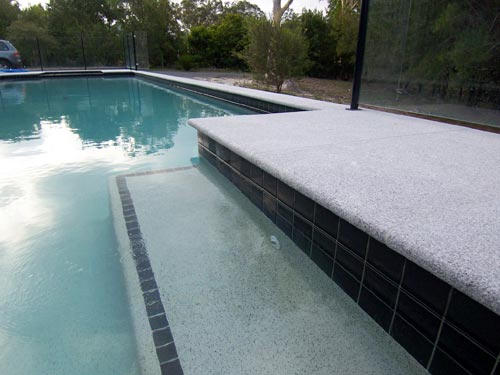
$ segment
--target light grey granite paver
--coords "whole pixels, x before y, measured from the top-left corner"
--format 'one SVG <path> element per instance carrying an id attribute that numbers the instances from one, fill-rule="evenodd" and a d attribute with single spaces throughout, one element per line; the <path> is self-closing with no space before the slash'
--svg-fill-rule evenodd
<path id="1" fill-rule="evenodd" d="M 229 117 L 221 119 L 192 119 L 190 124 L 339 215 L 496 312 L 500 312 L 500 135 L 416 118 L 368 110 L 354 112 L 334 108 L 319 111 L 253 116 Z"/>
<path id="2" fill-rule="evenodd" d="M 189 170 L 127 178 L 128 185 L 176 345 L 185 375 L 284 374 L 424 374 L 426 370 L 366 314 L 305 255 L 233 186 L 212 167 L 203 165 Z M 281 249 L 275 249 L 270 240 L 270 235 L 276 235 L 281 243 Z"/>

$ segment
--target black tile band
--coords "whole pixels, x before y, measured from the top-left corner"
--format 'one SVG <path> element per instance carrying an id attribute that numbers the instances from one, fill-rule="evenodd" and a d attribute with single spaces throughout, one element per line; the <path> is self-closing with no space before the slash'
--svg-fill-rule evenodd
<path id="1" fill-rule="evenodd" d="M 193 168 L 193 166 L 153 171 L 140 172 L 116 177 L 116 181 L 121 202 L 123 214 L 129 239 L 133 257 L 139 279 L 141 289 L 156 351 L 162 375 L 182 375 L 183 372 L 173 337 L 151 265 L 145 243 L 143 239 L 132 198 L 126 182 L 126 177 L 142 176 L 146 175 L 179 171 Z"/>
<path id="2" fill-rule="evenodd" d="M 199 153 L 228 179 L 292 240 L 326 275 L 334 281 L 367 313 L 427 369 L 434 374 L 447 374 L 452 373 L 500 375 L 500 316 L 453 288 L 445 282 L 362 231 L 353 225 L 202 133 L 198 132 Z"/>
<path id="3" fill-rule="evenodd" d="M 144 76 L 140 75 L 140 78 L 146 81 L 154 82 L 177 89 L 187 91 L 191 93 L 202 95 L 250 109 L 258 113 L 274 113 L 291 112 L 304 111 L 301 109 L 292 107 L 246 96 L 222 91 L 186 83 L 169 80 L 167 77 L 163 78 L 158 77 Z"/>

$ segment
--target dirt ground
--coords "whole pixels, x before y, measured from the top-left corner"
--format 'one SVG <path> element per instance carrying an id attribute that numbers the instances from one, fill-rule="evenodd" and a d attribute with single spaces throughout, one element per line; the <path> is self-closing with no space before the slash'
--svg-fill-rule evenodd
<path id="1" fill-rule="evenodd" d="M 344 104 L 350 103 L 351 97 L 352 82 L 339 80 L 322 79 L 305 77 L 299 79 L 295 79 L 284 84 L 283 93 L 291 95 Z M 192 71 L 163 70 L 154 72 L 171 75 L 208 81 L 237 86 L 253 88 L 270 91 L 274 89 L 257 83 L 252 80 L 251 74 L 239 72 L 221 71 L 208 70 Z"/>

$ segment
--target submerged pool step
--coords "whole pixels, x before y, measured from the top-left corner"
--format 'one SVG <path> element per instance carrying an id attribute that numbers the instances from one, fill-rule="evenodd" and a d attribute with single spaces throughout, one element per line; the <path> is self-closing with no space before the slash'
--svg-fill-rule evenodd
<path id="1" fill-rule="evenodd" d="M 500 345 L 500 316 L 454 288 L 439 278 L 370 236 L 350 223 L 287 185 L 204 134 L 198 131 L 199 154 L 212 164 L 291 239 L 325 273 L 334 281 L 367 313 L 429 371 L 434 374 L 454 373 L 473 374 L 494 374 L 499 371 Z"/>

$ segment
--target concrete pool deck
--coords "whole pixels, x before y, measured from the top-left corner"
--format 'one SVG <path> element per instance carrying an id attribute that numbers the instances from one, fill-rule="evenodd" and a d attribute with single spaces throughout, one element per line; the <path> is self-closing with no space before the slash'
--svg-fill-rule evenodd
<path id="1" fill-rule="evenodd" d="M 126 177 L 127 182 L 140 226 L 183 369 L 185 374 L 340 374 L 356 372 L 360 374 L 425 373 L 424 369 L 351 300 L 345 293 L 317 268 L 297 246 L 282 233 L 230 183 L 222 178 L 214 168 L 203 163 L 191 169 Z M 143 299 L 137 291 L 138 280 L 132 267 L 125 267 L 128 287 L 132 287 L 131 304 L 137 326 L 140 357 L 154 363 L 154 346 L 146 322 Z M 110 183 L 115 225 L 123 221 L 118 192 Z M 122 229 L 118 229 L 125 265 L 132 261 L 127 244 L 128 237 L 122 222 Z M 281 243 L 279 250 L 272 246 L 270 235 L 275 235 Z"/>
<path id="2" fill-rule="evenodd" d="M 307 112 L 189 120 L 192 126 L 332 211 L 484 305 L 499 314 L 500 306 L 500 135 L 416 118 L 369 110 L 351 112 L 339 107 Z"/>

